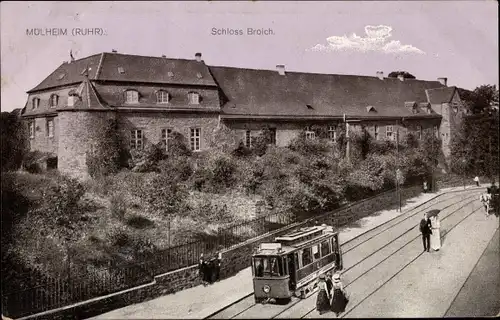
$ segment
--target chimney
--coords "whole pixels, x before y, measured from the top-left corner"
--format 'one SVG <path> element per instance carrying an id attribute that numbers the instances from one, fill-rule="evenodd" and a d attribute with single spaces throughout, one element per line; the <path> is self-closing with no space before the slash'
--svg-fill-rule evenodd
<path id="1" fill-rule="evenodd" d="M 112 48 L 112 53 L 117 53 L 117 50 L 113 49 Z"/>
<path id="2" fill-rule="evenodd" d="M 383 72 L 382 71 L 378 71 L 377 70 L 376 75 L 380 80 L 383 80 L 384 78 Z"/>
<path id="3" fill-rule="evenodd" d="M 198 53 L 195 54 L 195 58 L 197 62 L 201 62 L 202 60 L 202 54 L 198 52 Z"/>
<path id="4" fill-rule="evenodd" d="M 405 81 L 404 76 L 405 75 L 400 75 L 402 74 L 398 75 L 398 79 L 401 81 Z"/>
<path id="5" fill-rule="evenodd" d="M 442 77 L 437 79 L 442 85 L 447 86 L 447 79 L 446 77 Z"/>
<path id="6" fill-rule="evenodd" d="M 281 75 L 285 75 L 285 65 L 277 65 L 276 68 L 279 74 Z"/>

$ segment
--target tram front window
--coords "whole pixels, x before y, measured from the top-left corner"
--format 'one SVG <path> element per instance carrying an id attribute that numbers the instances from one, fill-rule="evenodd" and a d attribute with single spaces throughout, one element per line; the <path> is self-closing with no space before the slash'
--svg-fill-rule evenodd
<path id="1" fill-rule="evenodd" d="M 254 269 L 254 273 L 256 277 L 273 276 L 284 276 L 284 270 L 282 261 L 282 257 L 255 257 L 253 265 Z"/>

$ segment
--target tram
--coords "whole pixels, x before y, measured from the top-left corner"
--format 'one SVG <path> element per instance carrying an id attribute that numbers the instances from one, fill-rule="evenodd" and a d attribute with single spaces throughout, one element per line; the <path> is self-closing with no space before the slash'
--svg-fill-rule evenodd
<path id="1" fill-rule="evenodd" d="M 310 295 L 317 285 L 318 276 L 328 272 L 342 270 L 342 254 L 340 246 L 338 233 L 331 226 L 322 225 L 300 229 L 285 235 L 276 238 L 274 243 L 262 243 L 252 257 L 252 271 L 255 302 L 260 303 L 275 302 L 280 304 L 289 302 L 293 296 L 303 299 Z"/>

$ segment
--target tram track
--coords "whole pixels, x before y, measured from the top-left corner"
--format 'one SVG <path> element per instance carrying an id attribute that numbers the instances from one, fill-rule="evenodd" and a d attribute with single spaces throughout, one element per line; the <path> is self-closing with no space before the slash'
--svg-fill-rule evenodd
<path id="1" fill-rule="evenodd" d="M 349 240 L 340 246 L 343 252 L 344 260 L 348 253 L 358 248 L 362 245 L 380 235 L 387 232 L 391 229 L 401 225 L 402 223 L 409 222 L 409 219 L 424 212 L 430 208 L 451 200 L 455 198 L 460 197 L 458 201 L 441 208 L 441 212 L 453 206 L 466 202 L 465 204 L 454 210 L 441 220 L 443 220 L 455 213 L 464 207 L 474 202 L 474 200 L 468 201 L 470 199 L 476 197 L 479 190 L 464 198 L 462 193 L 466 191 L 454 191 L 456 192 L 442 194 L 395 217 L 386 222 L 367 231 Z M 219 310 L 206 318 L 215 319 L 219 315 L 232 307 L 240 306 L 244 308 L 236 311 L 230 318 L 236 318 L 252 308 L 261 305 L 255 303 L 253 299 L 253 292 L 235 302 Z M 415 229 L 415 224 L 411 223 L 410 227 L 396 237 L 388 242 L 383 244 L 375 250 L 366 255 L 361 259 L 353 263 L 346 269 L 340 273 L 345 274 L 379 252 L 403 237 L 411 231 Z M 314 299 L 315 295 L 313 294 L 305 299 L 294 299 L 284 307 L 287 307 L 281 310 L 274 310 L 277 311 L 272 318 L 278 317 L 299 303 Z M 384 259 L 363 272 L 348 284 L 349 285 L 377 266 L 403 248 L 407 244 L 403 244 L 401 247 Z M 303 317 L 314 311 L 314 309 L 307 312 Z M 282 305 L 276 305 L 277 309 L 281 309 Z M 408 242 L 412 242 L 414 238 Z"/>

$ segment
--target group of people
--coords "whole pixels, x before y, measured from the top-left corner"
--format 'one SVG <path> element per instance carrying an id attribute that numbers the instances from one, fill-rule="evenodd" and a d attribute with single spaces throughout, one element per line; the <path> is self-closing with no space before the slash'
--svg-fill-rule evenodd
<path id="1" fill-rule="evenodd" d="M 424 213 L 423 218 L 420 223 L 420 231 L 422 235 L 423 244 L 424 252 L 430 252 L 431 247 L 434 251 L 438 251 L 441 247 L 440 229 L 440 225 L 439 214 L 437 213 L 428 218 L 428 213 Z"/>
<path id="2" fill-rule="evenodd" d="M 483 204 L 485 211 L 486 216 L 489 216 L 491 207 L 492 208 L 498 210 L 498 206 L 500 205 L 499 193 L 499 189 L 496 187 L 495 182 L 492 182 L 491 186 L 487 188 L 486 193 L 482 193 L 480 196 L 480 200 Z"/>
<path id="3" fill-rule="evenodd" d="M 213 257 L 209 259 L 205 259 L 202 252 L 200 257 L 199 266 L 199 272 L 202 282 L 204 286 L 208 285 L 220 280 L 220 274 L 221 264 L 222 258 L 221 253 L 218 253 L 217 257 Z"/>
<path id="4" fill-rule="evenodd" d="M 340 279 L 340 274 L 335 274 L 332 279 L 331 273 L 321 274 L 318 281 L 318 294 L 317 298 L 316 309 L 320 315 L 326 312 L 333 311 L 336 315 L 338 317 L 340 313 L 344 312 L 348 303 L 349 299 L 346 292 Z"/>

